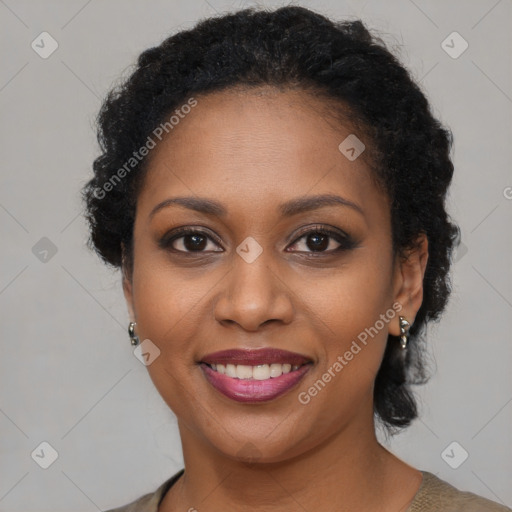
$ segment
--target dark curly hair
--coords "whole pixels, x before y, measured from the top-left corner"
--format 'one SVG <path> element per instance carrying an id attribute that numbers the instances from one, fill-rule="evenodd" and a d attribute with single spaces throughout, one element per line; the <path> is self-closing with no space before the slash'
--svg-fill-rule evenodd
<path id="1" fill-rule="evenodd" d="M 379 37 L 372 35 L 360 20 L 335 22 L 304 7 L 286 6 L 272 11 L 254 7 L 202 20 L 190 30 L 181 31 L 142 53 L 132 74 L 109 93 L 98 115 L 98 139 L 102 153 L 93 163 L 94 176 L 82 189 L 91 234 L 89 243 L 107 264 L 122 268 L 132 266 L 132 235 L 137 197 L 149 158 L 139 159 L 136 172 L 118 172 L 147 140 L 149 135 L 192 95 L 239 87 L 272 86 L 282 89 L 300 89 L 311 92 L 334 106 L 339 118 L 349 119 L 364 132 L 370 147 L 372 174 L 390 197 L 393 251 L 400 255 L 414 246 L 419 234 L 427 234 L 429 257 L 425 273 L 423 301 L 410 332 L 409 348 L 404 361 L 396 337 L 390 335 L 374 388 L 374 413 L 389 434 L 407 426 L 418 415 L 416 401 L 409 385 L 426 381 L 422 342 L 427 322 L 437 319 L 445 307 L 450 291 L 449 270 L 452 252 L 460 237 L 459 229 L 450 219 L 445 209 L 445 196 L 452 178 L 453 166 L 449 155 L 453 136 L 433 115 L 426 97 L 408 73 Z"/>

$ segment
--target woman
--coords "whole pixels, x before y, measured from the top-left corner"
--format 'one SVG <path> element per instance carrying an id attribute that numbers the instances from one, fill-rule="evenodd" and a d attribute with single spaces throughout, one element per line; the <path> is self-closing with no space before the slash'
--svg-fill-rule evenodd
<path id="1" fill-rule="evenodd" d="M 376 420 L 393 434 L 418 416 L 410 384 L 424 378 L 420 342 L 426 323 L 439 317 L 448 300 L 450 258 L 459 233 L 445 211 L 445 196 L 452 177 L 451 135 L 431 114 L 427 99 L 379 39 L 372 36 L 360 21 L 336 23 L 305 8 L 289 6 L 272 11 L 249 9 L 203 21 L 141 54 L 135 72 L 104 102 L 99 119 L 99 138 L 103 153 L 94 163 L 94 176 L 84 189 L 92 244 L 104 261 L 123 270 L 123 287 L 131 318 L 129 335 L 159 392 L 178 419 L 185 467 L 151 493 L 115 511 L 240 510 L 475 511 L 503 511 L 511 509 L 470 493 L 460 491 L 430 473 L 413 468 L 389 452 L 376 440 Z"/>

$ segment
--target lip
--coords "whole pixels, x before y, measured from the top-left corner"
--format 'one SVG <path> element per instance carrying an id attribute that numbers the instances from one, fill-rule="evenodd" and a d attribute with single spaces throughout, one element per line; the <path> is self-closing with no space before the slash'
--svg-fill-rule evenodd
<path id="1" fill-rule="evenodd" d="M 280 363 L 280 364 L 303 365 L 313 361 L 305 355 L 280 349 L 270 348 L 262 348 L 260 349 L 230 349 L 211 353 L 203 357 L 199 362 L 209 364 L 234 364 L 254 366 L 265 364 Z"/>
<path id="2" fill-rule="evenodd" d="M 267 401 L 275 399 L 283 395 L 288 392 L 300 382 L 313 365 L 312 361 L 303 365 L 298 369 L 274 378 L 270 378 L 265 380 L 233 378 L 214 370 L 205 362 L 201 362 L 200 367 L 208 382 L 218 391 L 227 397 L 233 400 L 246 403 Z"/>

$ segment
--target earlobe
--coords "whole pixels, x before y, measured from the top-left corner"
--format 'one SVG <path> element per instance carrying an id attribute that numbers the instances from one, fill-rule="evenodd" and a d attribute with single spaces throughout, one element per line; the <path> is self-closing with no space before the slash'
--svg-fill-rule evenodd
<path id="1" fill-rule="evenodd" d="M 403 254 L 397 257 L 394 285 L 395 287 L 395 302 L 401 304 L 401 309 L 399 313 L 402 316 L 412 325 L 423 300 L 423 283 L 428 257 L 428 240 L 425 233 L 420 233 L 413 248 L 409 249 Z M 396 321 L 391 323 L 389 333 L 396 336 L 400 335 L 400 329 L 398 316 Z"/>

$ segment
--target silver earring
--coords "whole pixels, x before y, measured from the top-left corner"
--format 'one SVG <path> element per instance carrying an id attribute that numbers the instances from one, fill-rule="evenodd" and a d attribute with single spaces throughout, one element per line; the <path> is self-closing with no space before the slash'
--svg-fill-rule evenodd
<path id="1" fill-rule="evenodd" d="M 399 316 L 400 334 L 400 341 L 401 349 L 406 349 L 408 341 L 409 335 L 410 324 L 403 316 Z"/>
<path id="2" fill-rule="evenodd" d="M 138 336 L 135 333 L 135 329 L 136 323 L 134 322 L 130 322 L 128 327 L 128 331 L 132 346 L 133 345 L 134 346 L 138 345 L 140 341 Z"/>

